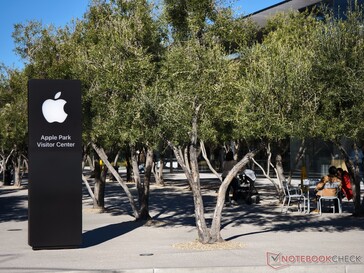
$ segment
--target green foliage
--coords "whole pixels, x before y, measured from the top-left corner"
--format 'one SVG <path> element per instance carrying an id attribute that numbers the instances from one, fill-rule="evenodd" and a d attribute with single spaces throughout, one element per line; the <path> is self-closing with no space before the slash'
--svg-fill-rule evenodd
<path id="1" fill-rule="evenodd" d="M 246 94 L 252 106 L 253 111 L 248 111 L 249 119 L 257 125 L 253 128 L 255 134 L 273 140 L 278 140 L 287 137 L 319 137 L 326 140 L 335 140 L 344 137 L 357 139 L 363 132 L 362 127 L 363 113 L 362 109 L 363 85 L 363 55 L 362 12 L 349 13 L 348 19 L 344 21 L 328 17 L 321 21 L 316 20 L 314 14 L 298 13 L 281 14 L 271 20 L 267 27 L 269 31 L 264 38 L 263 42 L 252 47 L 246 54 L 242 62 L 245 66 L 243 70 Z"/>
<path id="2" fill-rule="evenodd" d="M 231 60 L 228 55 L 239 50 L 243 50 L 254 42 L 257 30 L 252 22 L 234 17 L 231 9 L 219 6 L 215 1 L 207 1 L 165 1 L 165 10 L 164 14 L 167 22 L 172 30 L 172 40 L 161 63 L 161 67 L 155 89 L 159 95 L 158 112 L 161 117 L 162 131 L 165 138 L 172 140 L 181 144 L 188 142 L 191 130 L 191 124 L 196 105 L 201 105 L 198 118 L 198 133 L 199 137 L 211 143 L 216 143 L 242 136 L 245 132 L 246 124 L 240 126 L 240 130 L 237 129 L 237 120 L 239 115 L 243 115 L 241 104 L 247 100 L 239 101 L 238 96 L 241 88 L 239 80 L 239 61 Z"/>
<path id="3" fill-rule="evenodd" d="M 159 78 L 156 84 L 155 90 L 159 97 L 158 105 L 159 109 L 158 113 L 161 119 L 162 130 L 165 138 L 181 143 L 188 142 L 193 114 L 196 105 L 201 105 L 199 116 L 199 134 L 202 139 L 207 140 L 216 141 L 219 137 L 221 133 L 217 130 L 220 123 L 220 130 L 223 123 L 227 122 L 234 113 L 234 109 L 230 108 L 234 100 L 234 96 L 236 87 L 235 85 L 238 75 L 237 63 L 226 59 L 225 51 L 218 43 L 209 47 L 200 44 L 198 40 L 191 39 L 191 40 L 170 46 L 167 51 L 161 68 L 159 72 Z"/>
<path id="4" fill-rule="evenodd" d="M 330 139 L 334 140 L 343 137 L 351 138 L 356 140 L 363 135 L 363 120 L 364 116 L 363 107 L 364 85 L 364 67 L 363 63 L 364 59 L 363 44 L 364 46 L 363 23 L 363 14 L 361 10 L 348 13 L 348 19 L 344 21 L 338 20 L 327 19 L 328 23 L 322 26 L 320 33 L 317 33 L 316 44 L 316 61 L 314 65 L 316 89 L 321 97 L 319 112 L 322 126 L 320 132 L 320 136 L 325 139 Z"/>
<path id="5" fill-rule="evenodd" d="M 85 82 L 85 91 L 84 98 L 86 110 L 90 118 L 87 129 L 90 133 L 91 140 L 108 147 L 117 143 L 135 143 L 148 139 L 147 135 L 150 131 L 148 121 L 149 117 L 144 114 L 143 109 L 145 105 L 141 100 L 145 95 L 155 76 L 155 62 L 158 58 L 160 48 L 159 43 L 158 27 L 151 17 L 150 7 L 146 1 L 114 1 L 97 3 L 91 7 L 84 20 L 79 22 L 73 38 L 76 44 L 77 58 L 76 75 Z"/>
<path id="6" fill-rule="evenodd" d="M 219 8 L 215 15 L 213 24 L 208 24 L 206 28 L 206 32 L 204 38 L 205 42 L 211 41 L 218 42 L 224 47 L 227 54 L 233 53 L 238 51 L 243 50 L 248 46 L 252 46 L 256 42 L 257 38 L 258 29 L 256 25 L 250 19 L 246 18 L 234 18 L 232 10 L 229 8 Z"/>
<path id="7" fill-rule="evenodd" d="M 0 98 L 0 147 L 3 152 L 8 153 L 15 148 L 17 152 L 26 152 L 27 121 L 27 108 L 26 93 L 27 79 L 24 73 L 16 70 L 13 70 L 2 67 L 1 69 Z"/>
<path id="8" fill-rule="evenodd" d="M 312 136 L 315 125 L 315 116 L 317 108 L 316 92 L 312 85 L 313 74 L 312 63 L 315 57 L 315 52 L 312 44 L 313 40 L 312 33 L 321 23 L 304 14 L 293 13 L 280 15 L 272 19 L 268 27 L 276 29 L 267 35 L 262 43 L 254 45 L 243 57 L 242 77 L 243 94 L 249 102 L 247 111 L 251 125 L 253 135 L 274 141 L 293 136 L 301 137 Z"/>
<path id="9" fill-rule="evenodd" d="M 145 0 L 129 1 L 114 0 L 107 1 L 94 1 L 83 18 L 63 28 L 45 27 L 35 21 L 16 25 L 13 36 L 18 54 L 27 61 L 24 71 L 3 72 L 1 78 L 1 91 L 0 136 L 2 145 L 11 146 L 3 143 L 20 143 L 24 137 L 25 127 L 26 82 L 28 78 L 80 78 L 83 84 L 84 132 L 85 141 L 94 141 L 108 147 L 125 143 L 157 144 L 159 135 L 182 144 L 188 142 L 195 106 L 200 105 L 198 129 L 200 138 L 213 143 L 234 139 L 267 139 L 275 141 L 289 137 L 320 137 L 326 139 L 338 139 L 344 136 L 355 139 L 363 138 L 364 53 L 363 16 L 362 10 L 354 9 L 348 12 L 347 20 L 343 21 L 327 16 L 323 21 L 316 20 L 315 15 L 304 13 L 289 13 L 277 16 L 270 21 L 265 31 L 262 43 L 255 43 L 257 29 L 251 21 L 234 17 L 231 9 L 219 7 L 215 1 L 209 0 L 164 1 L 164 21 L 152 16 L 152 6 Z M 228 59 L 228 54 L 239 52 L 238 59 Z M 171 29 L 172 37 L 160 30 Z"/>
<path id="10" fill-rule="evenodd" d="M 16 46 L 16 52 L 27 62 L 25 70 L 29 78 L 69 79 L 72 78 L 73 56 L 73 49 L 68 40 L 70 36 L 70 31 L 69 27 L 55 29 L 52 25 L 47 27 L 43 27 L 40 22 L 35 21 L 31 21 L 26 24 L 16 24 L 13 36 Z"/>
<path id="11" fill-rule="evenodd" d="M 215 4 L 215 0 L 181 0 L 177 1 L 171 0 L 164 0 L 164 13 L 167 23 L 171 25 L 172 31 L 172 36 L 175 41 L 185 41 L 192 38 L 197 38 L 201 36 L 207 25 L 209 20 L 214 20 L 216 13 Z"/>

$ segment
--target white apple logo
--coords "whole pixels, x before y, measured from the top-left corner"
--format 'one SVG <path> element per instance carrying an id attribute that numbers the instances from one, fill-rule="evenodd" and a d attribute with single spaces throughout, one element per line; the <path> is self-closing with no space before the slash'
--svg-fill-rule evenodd
<path id="1" fill-rule="evenodd" d="M 66 103 L 66 101 L 58 98 L 61 96 L 61 92 L 59 92 L 54 96 L 54 100 L 52 99 L 48 99 L 42 103 L 42 112 L 44 117 L 48 123 L 58 122 L 59 123 L 63 123 L 67 117 L 68 115 L 64 110 L 64 106 Z"/>

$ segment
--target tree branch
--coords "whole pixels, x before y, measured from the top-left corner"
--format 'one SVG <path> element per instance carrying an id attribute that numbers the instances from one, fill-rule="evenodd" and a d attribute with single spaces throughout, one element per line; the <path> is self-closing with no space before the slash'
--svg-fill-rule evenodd
<path id="1" fill-rule="evenodd" d="M 207 156 L 206 150 L 205 147 L 203 140 L 200 140 L 200 144 L 201 150 L 203 157 L 208 165 L 210 170 L 211 170 L 220 181 L 221 182 L 222 182 L 222 178 L 216 171 L 212 166 Z"/>
<path id="2" fill-rule="evenodd" d="M 264 176 L 270 181 L 271 181 L 275 188 L 278 195 L 279 195 L 279 189 L 278 191 L 277 186 L 274 180 L 267 174 L 262 166 L 253 158 L 250 159 L 255 163 L 253 164 L 255 164 L 260 168 L 263 173 Z"/>
<path id="3" fill-rule="evenodd" d="M 105 152 L 102 148 L 99 147 L 94 143 L 91 144 L 95 151 L 102 160 L 108 169 L 112 174 L 124 190 L 128 198 L 134 214 L 135 218 L 138 219 L 140 215 L 138 211 L 134 200 L 132 194 L 131 194 L 129 189 L 126 184 L 109 161 Z"/>

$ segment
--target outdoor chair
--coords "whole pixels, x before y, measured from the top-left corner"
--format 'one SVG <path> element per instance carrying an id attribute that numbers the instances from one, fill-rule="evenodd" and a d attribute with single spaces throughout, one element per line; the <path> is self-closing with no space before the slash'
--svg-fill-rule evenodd
<path id="1" fill-rule="evenodd" d="M 306 210 L 306 204 L 308 200 L 300 188 L 296 187 L 292 187 L 285 181 L 282 182 L 283 186 L 284 198 L 283 200 L 281 212 L 283 212 L 283 210 L 286 206 L 286 214 L 290 206 L 291 202 L 297 202 L 298 206 L 298 211 L 301 212 L 305 212 Z M 286 203 L 287 200 L 287 205 Z"/>
<path id="2" fill-rule="evenodd" d="M 343 213 L 342 212 L 341 198 L 339 196 L 339 192 L 340 192 L 339 188 L 336 188 L 336 194 L 334 195 L 325 195 L 325 190 L 322 190 L 321 192 L 321 196 L 319 197 L 318 204 L 319 211 L 320 215 L 322 214 L 322 210 L 323 202 L 329 201 L 328 202 L 332 203 L 333 213 L 337 212 L 336 211 L 335 206 L 335 202 L 337 202 L 338 206 L 339 213 Z"/>

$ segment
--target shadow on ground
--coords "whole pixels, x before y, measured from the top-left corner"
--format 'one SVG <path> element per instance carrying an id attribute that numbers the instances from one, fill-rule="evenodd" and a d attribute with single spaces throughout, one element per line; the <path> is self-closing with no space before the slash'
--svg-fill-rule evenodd
<path id="1" fill-rule="evenodd" d="M 98 228 L 88 231 L 84 232 L 82 236 L 83 243 L 81 247 L 86 248 L 94 246 L 105 242 L 125 234 L 139 227 L 144 224 L 142 222 L 128 221 L 129 222 L 125 222 L 113 224 Z"/>
<path id="2" fill-rule="evenodd" d="M 27 190 L 24 188 L 15 188 L 11 186 L 4 186 L 0 188 L 0 222 L 17 221 L 26 221 L 28 218 L 27 199 L 28 201 Z"/>
<path id="3" fill-rule="evenodd" d="M 364 230 L 364 218 L 352 217 L 353 203 L 343 203 L 343 214 L 326 213 L 321 216 L 313 213 L 309 214 L 294 212 L 282 213 L 275 197 L 273 187 L 268 183 L 262 183 L 258 180 L 256 184 L 262 200 L 261 204 L 248 205 L 244 203 L 234 207 L 224 207 L 222 218 L 222 229 L 228 226 L 241 226 L 246 232 L 227 239 L 231 240 L 238 237 L 259 233 L 286 231 L 287 232 L 319 231 L 332 232 L 340 232 L 356 230 Z M 185 179 L 178 179 L 179 175 L 167 180 L 165 187 L 158 187 L 152 184 L 150 198 L 150 213 L 159 228 L 181 226 L 188 226 L 195 227 L 194 208 L 192 194 Z M 21 190 L 2 187 L 0 191 L 0 222 L 13 221 L 27 221 L 27 188 Z M 144 223 L 131 221 L 108 225 L 97 229 L 86 231 L 83 235 L 83 247 L 87 248 L 115 238 L 141 226 Z M 130 204 L 123 190 L 117 182 L 108 182 L 105 189 L 105 198 L 106 213 L 113 215 L 132 215 Z M 216 202 L 216 191 L 220 182 L 216 179 L 201 179 L 201 185 L 207 220 L 209 226 Z M 92 201 L 84 186 L 83 193 L 83 201 L 84 207 L 92 207 Z M 138 196 L 134 186 L 132 182 L 128 185 L 134 197 Z M 92 185 L 92 178 L 89 183 Z"/>
<path id="4" fill-rule="evenodd" d="M 230 207 L 224 207 L 222 218 L 222 228 L 229 225 L 236 226 L 240 226 L 244 229 L 247 225 L 256 227 L 256 233 L 285 231 L 290 232 L 312 231 L 339 232 L 355 230 L 364 230 L 364 218 L 352 217 L 353 207 L 352 202 L 343 202 L 343 214 L 323 213 L 321 216 L 316 213 L 305 214 L 294 211 L 295 207 L 287 213 L 281 213 L 280 206 L 274 196 L 274 188 L 266 183 L 261 183 L 257 182 L 257 187 L 262 200 L 260 204 L 247 205 L 242 201 L 238 206 Z M 188 226 L 195 227 L 195 222 L 193 200 L 191 191 L 188 188 L 186 180 L 182 179 L 174 179 L 166 181 L 166 187 L 151 187 L 150 204 L 149 204 L 151 215 L 155 221 L 158 221 L 158 227 Z M 114 182 L 109 182 L 106 187 L 106 211 L 112 215 L 132 214 L 129 202 L 119 185 Z M 216 202 L 216 190 L 219 184 L 218 179 L 201 179 L 201 185 L 207 220 L 209 226 Z M 130 184 L 130 189 L 136 197 L 136 192 L 132 184 Z M 246 236 L 253 233 L 237 235 L 237 237 Z"/>

